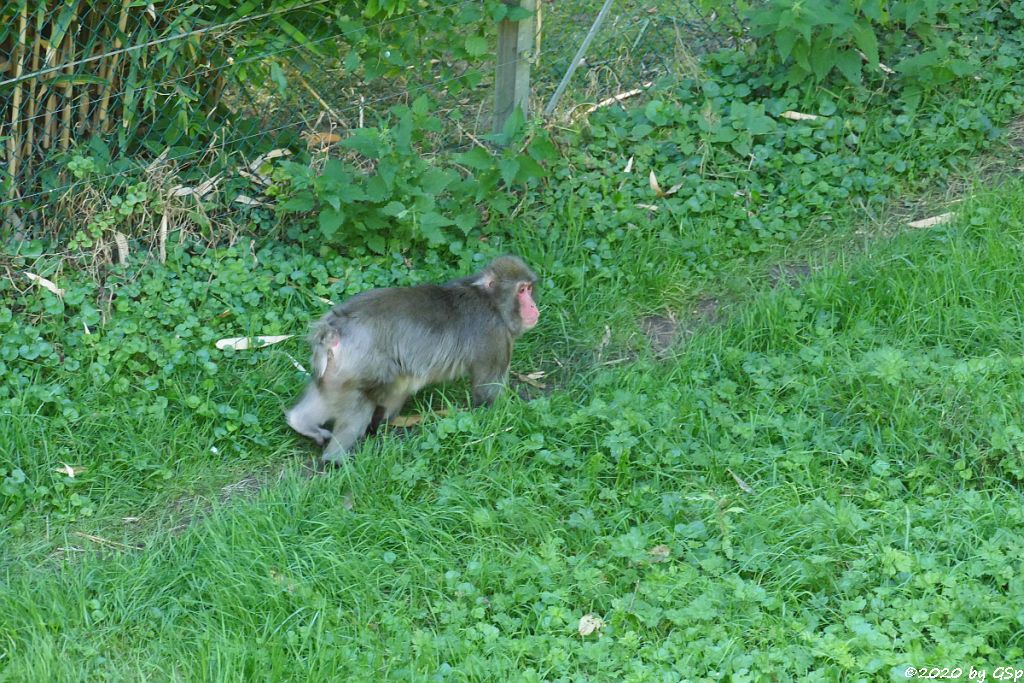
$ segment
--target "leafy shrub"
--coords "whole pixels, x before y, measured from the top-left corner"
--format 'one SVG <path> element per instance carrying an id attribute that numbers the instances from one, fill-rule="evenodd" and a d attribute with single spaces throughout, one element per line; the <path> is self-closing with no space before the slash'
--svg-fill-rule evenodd
<path id="1" fill-rule="evenodd" d="M 267 193 L 277 200 L 277 213 L 290 224 L 288 236 L 297 240 L 304 232 L 303 224 L 288 220 L 295 214 L 317 216 L 318 240 L 336 247 L 367 248 L 376 253 L 385 253 L 389 248 L 436 247 L 446 245 L 458 254 L 470 233 L 481 227 L 481 206 L 492 226 L 507 223 L 516 189 L 524 189 L 546 173 L 538 161 L 552 161 L 556 155 L 547 133 L 535 126 L 526 141 L 522 140 L 524 126 L 521 118 L 511 117 L 504 133 L 489 138 L 509 143 L 495 153 L 481 146 L 453 158 L 424 158 L 417 143 L 440 124 L 429 112 L 429 100 L 421 96 L 409 107 L 393 107 L 394 127 L 384 123 L 376 127 L 359 129 L 339 144 L 353 153 L 348 161 L 327 159 L 320 168 L 308 163 L 280 162 L 273 174 L 274 184 Z M 466 171 L 462 174 L 452 168 L 453 162 Z"/>
<path id="2" fill-rule="evenodd" d="M 870 0 L 866 2 L 848 2 L 771 0 L 753 5 L 748 11 L 754 37 L 767 39 L 776 50 L 765 55 L 766 62 L 784 67 L 781 76 L 792 86 L 809 80 L 819 84 L 838 72 L 848 83 L 859 85 L 867 74 L 869 82 L 877 82 L 894 68 L 899 88 L 906 97 L 917 97 L 957 79 L 972 75 L 982 66 L 973 48 L 957 39 L 958 34 L 992 34 L 993 22 L 1011 24 L 1019 10 L 1009 7 L 990 7 L 974 0 L 938 3 L 930 0 Z"/>

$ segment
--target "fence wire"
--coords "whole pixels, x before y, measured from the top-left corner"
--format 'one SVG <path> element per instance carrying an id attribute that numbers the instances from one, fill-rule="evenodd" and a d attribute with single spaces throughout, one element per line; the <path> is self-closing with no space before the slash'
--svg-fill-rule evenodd
<path id="1" fill-rule="evenodd" d="M 312 150 L 326 155 L 339 154 L 334 145 L 357 129 L 387 120 L 389 108 L 428 96 L 442 125 L 423 134 L 424 154 L 455 150 L 482 143 L 493 122 L 496 27 L 484 14 L 475 29 L 491 47 L 471 58 L 447 48 L 464 40 L 465 27 L 453 27 L 449 35 L 434 37 L 415 63 L 395 65 L 386 46 L 418 23 L 449 12 L 478 11 L 480 0 L 451 0 L 367 25 L 325 20 L 315 13 L 330 2 L 312 0 L 287 8 L 217 23 L 177 2 L 155 4 L 95 2 L 87 0 L 21 1 L 0 6 L 0 217 L 5 219 L 4 238 L 32 236 L 28 225 L 49 226 L 76 219 L 67 197 L 96 184 L 158 176 L 178 191 L 183 186 L 199 187 L 225 169 L 228 158 L 240 166 L 273 150 Z M 702 13 L 687 0 L 647 4 L 621 0 L 615 3 L 553 114 L 564 119 L 582 104 L 620 103 L 671 78 L 693 74 L 700 54 L 733 44 L 738 23 Z M 536 47 L 533 52 L 531 111 L 540 113 L 567 69 L 603 4 L 600 0 L 538 0 Z M 363 55 L 359 69 L 351 59 L 369 33 L 384 47 L 378 55 Z M 103 171 L 86 175 L 77 171 L 75 157 L 98 159 Z M 242 203 L 233 210 L 247 213 L 254 205 Z"/>

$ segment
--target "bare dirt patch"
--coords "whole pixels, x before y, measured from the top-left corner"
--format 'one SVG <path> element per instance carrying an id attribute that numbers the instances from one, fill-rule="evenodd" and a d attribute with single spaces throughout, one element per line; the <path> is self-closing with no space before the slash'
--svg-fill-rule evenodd
<path id="1" fill-rule="evenodd" d="M 808 265 L 804 263 L 794 263 L 792 264 L 780 264 L 771 266 L 768 272 L 768 279 L 771 287 L 775 288 L 781 285 L 785 285 L 791 287 L 797 287 L 813 273 L 812 268 Z"/>
<path id="2" fill-rule="evenodd" d="M 662 355 L 674 345 L 679 335 L 679 324 L 672 312 L 667 315 L 651 315 L 641 318 L 638 322 L 652 349 L 656 355 Z"/>
<path id="3" fill-rule="evenodd" d="M 721 322 L 722 318 L 721 308 L 723 299 L 709 295 L 700 295 L 687 314 L 681 318 L 672 310 L 665 314 L 653 314 L 642 317 L 637 322 L 654 354 L 660 358 L 667 357 L 678 344 L 691 336 L 703 327 Z"/>

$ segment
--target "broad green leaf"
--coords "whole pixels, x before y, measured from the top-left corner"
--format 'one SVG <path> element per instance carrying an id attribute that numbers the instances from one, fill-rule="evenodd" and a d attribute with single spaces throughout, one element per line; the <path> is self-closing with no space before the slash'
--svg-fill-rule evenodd
<path id="1" fill-rule="evenodd" d="M 522 21 L 530 17 L 532 13 L 526 8 L 519 6 L 509 6 L 508 12 L 506 16 L 508 20 L 517 22 Z"/>
<path id="2" fill-rule="evenodd" d="M 286 94 L 288 87 L 288 82 L 284 73 L 279 64 L 275 61 L 270 63 L 270 78 L 277 87 L 278 93 L 283 96 Z"/>
<path id="3" fill-rule="evenodd" d="M 398 217 L 406 212 L 406 207 L 400 202 L 396 201 L 392 201 L 380 209 L 381 213 L 393 217 Z"/>
<path id="4" fill-rule="evenodd" d="M 459 155 L 458 158 L 459 163 L 474 169 L 483 170 L 493 168 L 494 162 L 492 155 L 485 149 L 478 146 L 469 151 Z"/>
<path id="5" fill-rule="evenodd" d="M 387 186 L 383 178 L 378 175 L 368 179 L 365 186 L 366 194 L 366 198 L 370 201 L 379 203 L 384 201 L 389 198 L 392 194 L 391 188 Z"/>
<path id="6" fill-rule="evenodd" d="M 282 211 L 291 212 L 304 212 L 311 211 L 314 207 L 316 203 L 312 193 L 308 192 L 302 192 L 290 198 L 278 206 Z"/>
<path id="7" fill-rule="evenodd" d="M 347 182 L 351 182 L 351 175 L 346 168 L 343 162 L 337 159 L 330 159 L 325 165 L 321 173 L 322 178 L 333 181 Z"/>
<path id="8" fill-rule="evenodd" d="M 359 68 L 361 61 L 359 54 L 355 50 L 351 50 L 345 57 L 343 61 L 343 65 L 348 72 L 354 72 Z"/>
<path id="9" fill-rule="evenodd" d="M 427 114 L 431 105 L 431 99 L 425 95 L 421 95 L 412 102 L 411 109 L 414 114 L 421 116 Z"/>
<path id="10" fill-rule="evenodd" d="M 874 31 L 867 23 L 859 23 L 851 28 L 851 32 L 855 44 L 865 55 L 870 69 L 877 69 L 880 60 L 878 46 L 878 41 Z"/>
<path id="11" fill-rule="evenodd" d="M 789 58 L 795 44 L 798 36 L 795 31 L 780 31 L 775 34 L 775 43 L 780 55 L 781 59 L 785 60 Z"/>
<path id="12" fill-rule="evenodd" d="M 530 143 L 528 147 L 528 152 L 533 158 L 539 162 L 550 162 L 555 161 L 558 157 L 558 152 L 556 148 L 549 137 L 546 132 L 540 132 Z"/>
<path id="13" fill-rule="evenodd" d="M 498 166 L 502 179 L 506 185 L 512 185 L 515 181 L 521 164 L 517 158 L 503 158 L 498 162 Z"/>
<path id="14" fill-rule="evenodd" d="M 383 153 L 385 148 L 380 138 L 380 131 L 375 128 L 363 128 L 357 130 L 349 137 L 339 143 L 340 146 L 355 150 L 367 157 L 373 159 L 379 158 Z"/>
<path id="15" fill-rule="evenodd" d="M 365 236 L 365 242 L 367 247 L 376 254 L 385 254 L 387 245 L 384 236 L 378 233 L 372 233 Z"/>
<path id="16" fill-rule="evenodd" d="M 479 219 L 479 215 L 476 209 L 470 209 L 456 216 L 454 223 L 464 234 L 468 235 L 471 230 L 477 225 Z"/>
<path id="17" fill-rule="evenodd" d="M 941 55 L 940 51 L 936 50 L 928 50 L 918 55 L 901 61 L 895 67 L 896 70 L 906 74 L 912 74 L 926 68 L 937 64 Z"/>
<path id="18" fill-rule="evenodd" d="M 853 84 L 860 84 L 861 80 L 861 71 L 862 61 L 859 55 L 855 52 L 851 50 L 843 50 L 836 55 L 836 65 L 841 73 Z"/>
<path id="19" fill-rule="evenodd" d="M 331 239 L 336 235 L 344 220 L 344 212 L 330 208 L 325 208 L 320 212 L 319 219 L 319 229 L 324 238 Z"/>
<path id="20" fill-rule="evenodd" d="M 509 10 L 509 6 L 501 2 L 490 4 L 489 10 L 491 17 L 494 22 L 498 22 L 506 18 Z"/>
<path id="21" fill-rule="evenodd" d="M 419 227 L 420 231 L 432 245 L 436 245 L 443 244 L 446 240 L 445 233 L 440 229 L 446 226 L 452 225 L 453 221 L 435 212 L 428 212 L 421 216 L 419 222 Z"/>
<path id="22" fill-rule="evenodd" d="M 433 196 L 440 195 L 456 178 L 454 172 L 449 171 L 436 167 L 431 167 L 425 171 L 418 181 L 423 192 Z"/>
<path id="23" fill-rule="evenodd" d="M 470 56 L 477 57 L 484 55 L 488 52 L 488 42 L 484 37 L 476 35 L 466 37 L 465 44 L 464 42 L 466 51 Z"/>
<path id="24" fill-rule="evenodd" d="M 520 167 L 515 178 L 516 182 L 521 184 L 526 182 L 531 179 L 542 178 L 545 174 L 544 168 L 527 155 L 523 154 L 516 157 Z"/>
<path id="25" fill-rule="evenodd" d="M 505 121 L 502 131 L 502 135 L 506 144 L 511 141 L 517 138 L 521 132 L 525 124 L 525 118 L 521 107 L 516 107 L 511 114 Z"/>

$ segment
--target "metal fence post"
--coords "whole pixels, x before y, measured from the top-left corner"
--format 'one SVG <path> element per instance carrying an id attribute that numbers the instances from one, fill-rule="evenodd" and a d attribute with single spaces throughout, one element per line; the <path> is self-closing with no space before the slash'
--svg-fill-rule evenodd
<path id="1" fill-rule="evenodd" d="M 504 19 L 499 23 L 498 34 L 497 63 L 495 85 L 495 101 L 494 132 L 501 132 L 508 118 L 518 106 L 525 116 L 529 115 L 530 67 L 534 42 L 534 25 L 537 0 L 504 0 L 509 7 L 519 7 L 530 12 L 530 16 L 519 21 Z"/>

